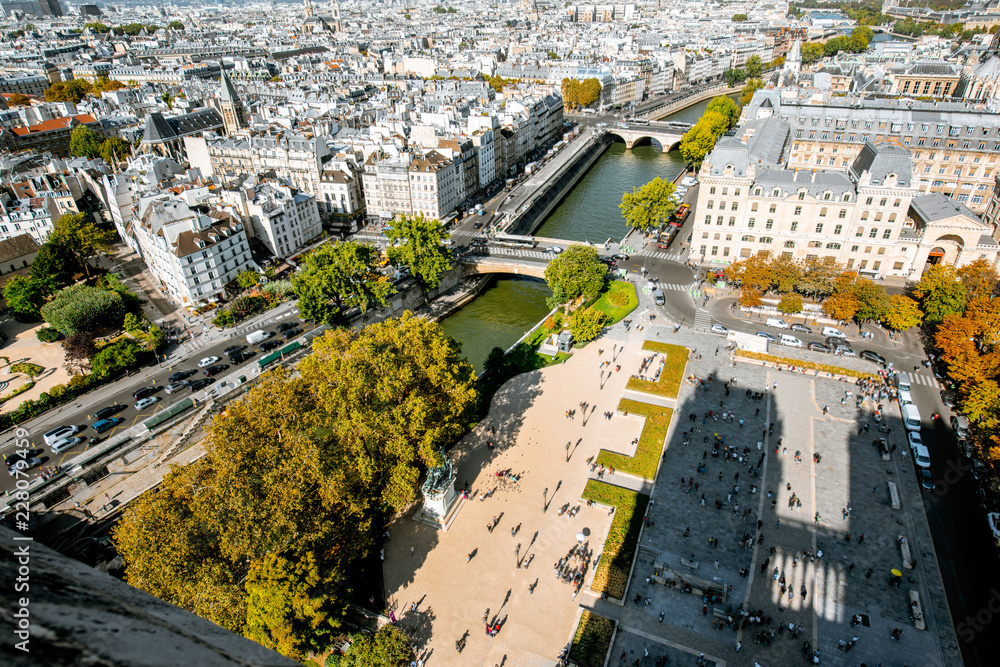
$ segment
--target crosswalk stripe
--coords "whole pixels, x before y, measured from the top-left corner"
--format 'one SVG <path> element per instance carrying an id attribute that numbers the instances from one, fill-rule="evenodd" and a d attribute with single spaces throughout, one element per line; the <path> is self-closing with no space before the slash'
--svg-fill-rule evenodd
<path id="1" fill-rule="evenodd" d="M 694 327 L 707 329 L 711 327 L 712 321 L 710 313 L 706 310 L 700 309 L 696 309 L 694 321 Z"/>

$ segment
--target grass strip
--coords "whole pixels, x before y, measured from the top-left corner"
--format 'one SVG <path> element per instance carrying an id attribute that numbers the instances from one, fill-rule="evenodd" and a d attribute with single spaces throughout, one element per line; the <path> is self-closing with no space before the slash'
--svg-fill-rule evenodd
<path id="1" fill-rule="evenodd" d="M 597 458 L 597 464 L 613 468 L 618 472 L 629 473 L 648 480 L 654 479 L 660 455 L 672 414 L 672 409 L 623 398 L 618 405 L 618 411 L 645 416 L 645 421 L 634 456 L 630 456 L 602 449 Z"/>
<path id="2" fill-rule="evenodd" d="M 859 371 L 831 365 L 817 363 L 791 358 L 779 357 L 772 355 L 744 350 L 735 350 L 734 355 L 789 366 L 793 366 L 799 369 L 807 369 L 837 375 L 841 375 L 858 378 L 875 378 L 874 374 L 869 372 Z"/>
<path id="3" fill-rule="evenodd" d="M 649 499 L 647 495 L 628 489 L 591 479 L 587 484 L 581 497 L 585 500 L 592 500 L 597 503 L 617 508 L 608 534 L 592 586 L 593 590 L 607 594 L 611 597 L 622 599 L 625 594 L 629 574 L 638 543 L 642 521 Z"/>
<path id="4" fill-rule="evenodd" d="M 609 320 L 606 326 L 610 326 L 622 320 L 638 306 L 638 301 L 635 284 L 625 281 L 614 281 L 609 283 L 605 291 L 594 303 L 592 307 L 603 312 L 608 316 Z"/>
<path id="5" fill-rule="evenodd" d="M 670 398 L 676 398 L 684 376 L 684 372 L 689 354 L 688 348 L 676 345 L 646 340 L 643 346 L 643 350 L 654 352 L 666 355 L 666 360 L 659 379 L 655 382 L 634 377 L 630 378 L 627 384 L 627 389 Z"/>
<path id="6" fill-rule="evenodd" d="M 610 645 L 615 626 L 615 621 L 590 611 L 583 610 L 569 653 L 569 659 L 582 667 L 603 667 Z"/>

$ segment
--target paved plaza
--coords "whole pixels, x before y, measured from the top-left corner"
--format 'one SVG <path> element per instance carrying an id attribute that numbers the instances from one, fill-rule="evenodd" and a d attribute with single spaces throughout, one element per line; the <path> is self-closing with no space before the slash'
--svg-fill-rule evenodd
<path id="1" fill-rule="evenodd" d="M 385 586 L 390 611 L 411 634 L 426 665 L 551 665 L 572 639 L 581 605 L 619 622 L 608 665 L 697 665 L 703 652 L 706 664 L 762 665 L 812 664 L 812 651 L 819 651 L 820 665 L 956 665 L 961 661 L 912 465 L 895 405 L 886 405 L 888 433 L 873 418 L 871 401 L 857 409 L 855 384 L 737 363 L 717 347 L 724 339 L 652 326 L 639 309 L 635 317 L 646 329 L 615 327 L 563 364 L 513 378 L 495 397 L 489 416 L 452 451 L 459 486 L 471 489 L 447 530 L 439 530 L 407 517 L 394 522 L 385 551 Z M 594 567 L 589 567 L 581 592 L 555 578 L 553 566 L 579 542 L 599 555 L 612 520 L 608 508 L 579 500 L 591 471 L 587 461 L 603 448 L 630 455 L 643 419 L 614 412 L 622 396 L 676 408 L 655 484 L 622 474 L 605 475 L 603 481 L 652 494 L 652 498 L 625 601 L 603 600 L 590 590 Z M 699 381 L 683 383 L 677 401 L 625 391 L 628 376 L 639 371 L 646 337 L 694 349 L 685 374 Z M 911 619 L 910 594 L 917 594 L 926 630 L 916 630 Z M 871 444 L 883 436 L 898 448 L 886 462 Z M 602 388 L 599 365 L 613 354 L 616 371 Z M 900 509 L 890 506 L 889 481 L 896 484 Z M 898 586 L 888 585 L 893 568 L 904 573 Z M 910 550 L 911 563 L 903 563 L 900 536 Z M 572 517 L 558 513 L 566 504 L 580 510 Z M 486 623 L 501 626 L 493 636 L 486 634 Z M 705 589 L 719 594 L 709 601 Z"/>

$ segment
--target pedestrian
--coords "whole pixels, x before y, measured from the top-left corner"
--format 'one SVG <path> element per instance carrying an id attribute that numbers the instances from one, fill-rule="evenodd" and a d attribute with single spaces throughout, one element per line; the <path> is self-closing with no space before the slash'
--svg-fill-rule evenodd
<path id="1" fill-rule="evenodd" d="M 415 549 L 412 545 L 410 548 L 410 552 L 411 556 L 413 556 L 415 551 Z"/>
<path id="2" fill-rule="evenodd" d="M 736 645 L 736 652 L 738 652 L 741 650 L 742 646 L 741 642 L 739 640 Z"/>

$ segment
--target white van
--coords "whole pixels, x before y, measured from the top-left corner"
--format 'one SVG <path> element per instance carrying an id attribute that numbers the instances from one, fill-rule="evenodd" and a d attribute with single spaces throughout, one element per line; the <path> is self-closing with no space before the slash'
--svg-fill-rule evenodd
<path id="1" fill-rule="evenodd" d="M 780 335 L 780 341 L 782 345 L 799 348 L 803 347 L 802 346 L 802 341 L 796 337 L 785 334 Z"/>
<path id="2" fill-rule="evenodd" d="M 911 384 L 910 379 L 907 373 L 903 372 L 898 372 L 896 376 L 896 380 L 897 388 L 900 392 L 911 392 Z"/>
<path id="3" fill-rule="evenodd" d="M 905 428 L 909 431 L 919 431 L 922 423 L 920 415 L 916 405 L 912 404 L 906 404 L 901 407 L 902 416 Z"/>
<path id="4" fill-rule="evenodd" d="M 51 447 L 53 443 L 76 435 L 81 430 L 79 426 L 73 425 L 64 425 L 51 430 L 43 434 L 43 441 Z"/>
<path id="5" fill-rule="evenodd" d="M 787 329 L 791 326 L 788 323 L 781 319 L 775 318 L 767 318 L 765 322 L 766 326 L 782 329 Z"/>
<path id="6" fill-rule="evenodd" d="M 248 335 L 246 339 L 248 344 L 256 344 L 264 341 L 273 336 L 274 334 L 270 332 L 263 330 L 257 330 Z"/>
<path id="7" fill-rule="evenodd" d="M 848 337 L 838 329 L 834 327 L 824 327 L 822 331 L 823 336 L 840 338 L 845 339 Z"/>

